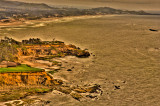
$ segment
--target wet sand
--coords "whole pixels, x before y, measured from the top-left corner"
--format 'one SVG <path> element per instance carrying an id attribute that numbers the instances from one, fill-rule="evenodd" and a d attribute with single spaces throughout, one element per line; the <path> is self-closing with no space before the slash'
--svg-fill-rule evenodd
<path id="1" fill-rule="evenodd" d="M 76 19 L 76 20 L 57 23 L 48 23 L 44 26 L 38 27 L 25 27 L 25 29 L 9 30 L 4 30 L 5 34 L 1 33 L 1 35 L 11 36 L 17 39 L 22 39 L 32 37 L 41 37 L 42 39 L 49 40 L 55 38 L 71 44 L 74 44 L 84 49 L 87 48 L 93 55 L 88 59 L 83 59 L 79 60 L 70 58 L 71 62 L 66 63 L 65 68 L 76 67 L 70 72 L 63 70 L 55 74 L 55 78 L 63 78 L 64 80 L 72 85 L 100 84 L 103 91 L 102 96 L 99 96 L 97 100 L 86 100 L 78 101 L 67 95 L 63 94 L 56 93 L 54 92 L 40 97 L 51 101 L 50 106 L 63 105 L 68 106 L 72 105 L 87 106 L 107 106 L 105 105 L 114 106 L 128 106 L 132 105 L 143 106 L 141 105 L 150 106 L 156 106 L 160 105 L 159 97 L 160 91 L 160 53 L 160 31 L 154 32 L 149 31 L 150 28 L 160 30 L 160 16 L 127 16 L 114 16 L 110 17 L 106 16 L 96 18 L 86 19 Z"/>

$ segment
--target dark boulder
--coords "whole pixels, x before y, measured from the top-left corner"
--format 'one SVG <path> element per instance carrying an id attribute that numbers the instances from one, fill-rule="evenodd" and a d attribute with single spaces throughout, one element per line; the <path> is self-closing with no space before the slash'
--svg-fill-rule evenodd
<path id="1" fill-rule="evenodd" d="M 73 71 L 70 69 L 66 70 L 69 71 Z"/>
<path id="2" fill-rule="evenodd" d="M 152 29 L 148 29 L 151 31 L 153 31 L 157 32 L 159 30 Z"/>
<path id="3" fill-rule="evenodd" d="M 76 56 L 80 58 L 83 58 L 91 56 L 89 55 L 91 54 L 87 51 L 83 51 L 85 50 L 82 51 L 77 53 Z"/>

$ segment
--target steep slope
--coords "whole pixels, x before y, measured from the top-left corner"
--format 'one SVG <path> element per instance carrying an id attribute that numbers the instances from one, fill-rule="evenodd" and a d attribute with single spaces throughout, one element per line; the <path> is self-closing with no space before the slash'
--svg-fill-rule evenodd
<path id="1" fill-rule="evenodd" d="M 26 73 L 28 72 L 24 73 L 0 73 L 0 86 L 19 86 L 32 85 L 39 86 L 41 85 L 50 86 L 54 84 L 54 82 L 53 78 L 48 75 L 45 71 L 41 71 L 43 72 L 30 72 Z"/>

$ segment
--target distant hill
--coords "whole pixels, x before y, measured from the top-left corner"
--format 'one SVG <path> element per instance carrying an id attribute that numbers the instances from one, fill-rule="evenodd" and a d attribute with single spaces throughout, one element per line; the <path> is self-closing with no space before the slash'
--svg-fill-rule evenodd
<path id="1" fill-rule="evenodd" d="M 20 18 L 35 19 L 45 17 L 56 17 L 71 16 L 88 15 L 98 15 L 115 14 L 135 14 L 142 15 L 146 15 L 150 14 L 143 11 L 131 11 L 115 9 L 108 7 L 102 7 L 89 9 L 85 9 L 69 8 L 57 8 L 49 6 L 43 3 L 40 4 L 36 3 L 28 3 L 13 1 L 0 0 L 0 19 L 13 18 Z"/>
<path id="2" fill-rule="evenodd" d="M 0 8 L 15 9 L 30 10 L 49 10 L 53 9 L 53 8 L 43 3 L 42 4 L 30 3 L 26 3 L 22 2 L 12 1 L 0 0 Z"/>

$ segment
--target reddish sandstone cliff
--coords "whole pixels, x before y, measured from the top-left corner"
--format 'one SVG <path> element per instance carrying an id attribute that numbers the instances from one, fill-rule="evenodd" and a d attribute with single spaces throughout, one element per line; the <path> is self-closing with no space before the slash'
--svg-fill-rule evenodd
<path id="1" fill-rule="evenodd" d="M 52 77 L 51 77 L 45 72 L 32 72 L 28 73 L 22 72 L 24 73 L 0 73 L 0 86 L 6 85 L 7 86 L 19 86 L 32 85 L 36 85 L 36 86 L 40 85 L 49 86 L 54 85 L 54 81 Z"/>

